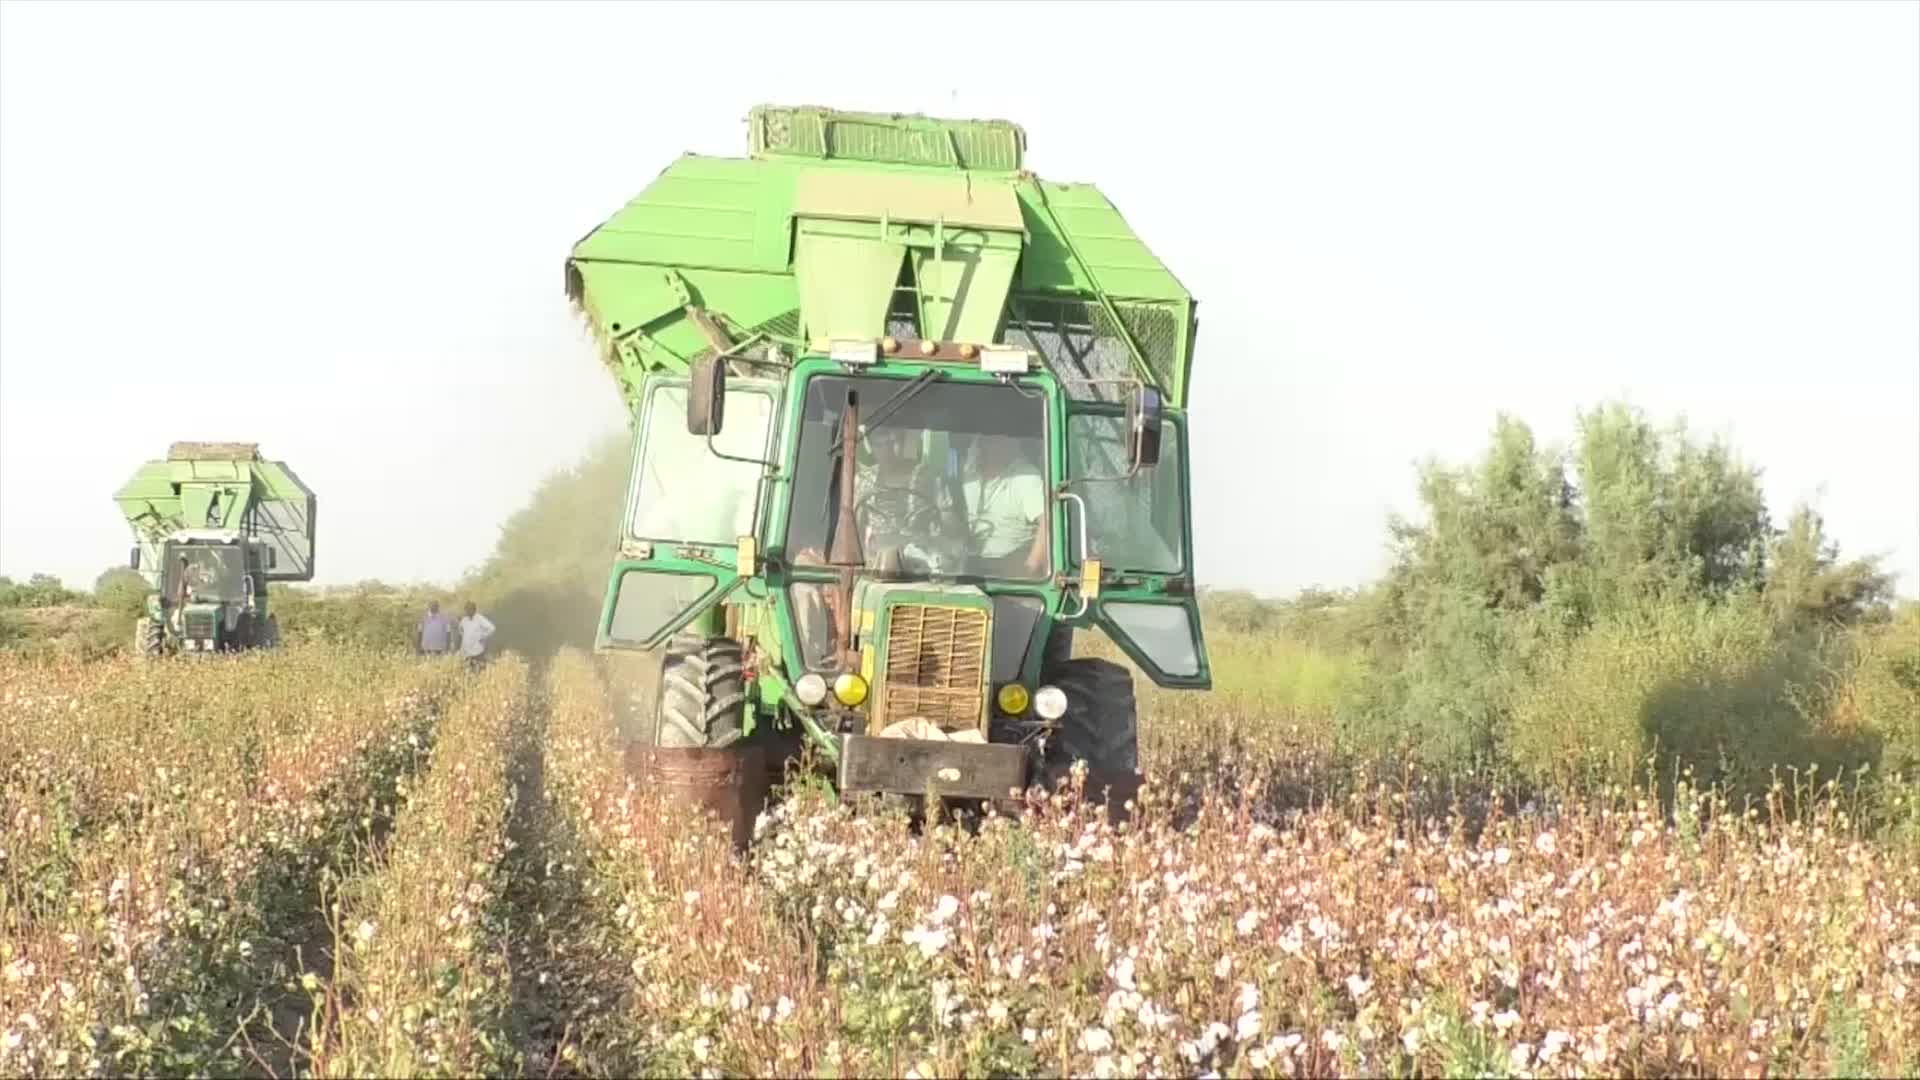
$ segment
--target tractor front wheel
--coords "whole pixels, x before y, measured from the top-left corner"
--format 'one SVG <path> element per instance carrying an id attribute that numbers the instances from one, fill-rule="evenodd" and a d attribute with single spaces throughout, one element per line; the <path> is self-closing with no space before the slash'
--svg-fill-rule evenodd
<path id="1" fill-rule="evenodd" d="M 142 617 L 136 622 L 134 647 L 136 654 L 143 658 L 159 658 L 165 650 L 164 626 L 158 621 L 148 617 Z"/>
<path id="2" fill-rule="evenodd" d="M 1046 754 L 1042 776 L 1050 788 L 1068 775 L 1075 761 L 1087 765 L 1086 795 L 1121 804 L 1138 788 L 1138 717 L 1132 675 L 1123 665 L 1102 659 L 1081 657 L 1057 662 L 1042 680 L 1064 691 L 1068 704 Z"/>
<path id="3" fill-rule="evenodd" d="M 742 738 L 745 711 L 744 656 L 738 641 L 682 634 L 670 643 L 663 657 L 653 744 L 659 748 L 722 749 L 732 746 Z"/>
<path id="4" fill-rule="evenodd" d="M 764 738 L 743 738 L 746 705 L 744 656 L 739 642 L 687 633 L 670 642 L 661 661 L 656 708 L 624 753 L 627 772 L 664 798 L 668 813 L 686 813 L 688 828 L 702 817 L 716 817 L 739 851 L 750 846 L 755 819 L 765 804 L 771 781 Z"/>

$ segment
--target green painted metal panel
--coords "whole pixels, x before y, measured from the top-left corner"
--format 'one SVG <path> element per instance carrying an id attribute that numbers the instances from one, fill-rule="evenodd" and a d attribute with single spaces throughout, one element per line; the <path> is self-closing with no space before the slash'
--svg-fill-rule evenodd
<path id="1" fill-rule="evenodd" d="M 792 208 L 795 216 L 864 221 L 892 221 L 974 227 L 1018 233 L 1025 223 L 1011 185 L 1005 181 L 954 175 L 814 168 L 798 172 Z"/>
<path id="2" fill-rule="evenodd" d="M 786 163 L 710 158 L 688 155 L 675 162 L 641 193 L 579 243 L 572 254 L 575 259 L 785 273 L 790 265 L 789 228 L 795 167 Z"/>
<path id="3" fill-rule="evenodd" d="M 1091 184 L 1059 184 L 1033 180 L 1019 185 L 1018 194 L 1031 239 L 1021 275 L 1023 288 L 1093 294 L 1096 282 L 1087 275 L 1089 268 L 1101 289 L 1115 299 L 1190 301 L 1190 294 L 1139 238 L 1105 196 Z M 1083 269 L 1072 257 L 1075 249 L 1087 265 Z"/>
<path id="4" fill-rule="evenodd" d="M 794 350 L 799 344 L 799 299 L 792 276 L 694 269 L 677 275 L 661 268 L 630 264 L 584 263 L 575 266 L 586 284 L 585 300 L 598 305 L 601 289 L 615 298 L 610 303 L 628 305 L 609 315 L 603 307 L 592 319 L 604 343 L 603 360 L 615 378 L 630 410 L 636 406 L 641 388 L 650 372 L 684 374 L 695 357 L 714 350 L 714 343 L 686 311 L 689 304 L 703 308 L 724 326 L 736 345 L 758 336 Z M 684 291 L 645 293 L 654 284 L 651 275 L 682 287 Z M 638 285 L 632 297 L 622 294 L 623 276 L 631 273 Z"/>
<path id="5" fill-rule="evenodd" d="M 913 253 L 918 285 L 923 332 L 939 340 L 993 344 L 1005 309 L 1006 299 L 1019 257 L 1019 251 L 973 244 L 955 243 L 943 246 L 937 258 L 935 251 L 917 250 Z"/>
<path id="6" fill-rule="evenodd" d="M 795 248 L 802 222 L 863 227 L 884 244 L 939 245 L 946 237 L 921 235 L 924 229 L 950 234 L 956 225 L 988 226 L 997 251 L 1002 233 L 1025 240 L 1015 288 L 1030 294 L 1092 301 L 1106 312 L 1123 354 L 1142 353 L 1134 373 L 1152 380 L 1175 407 L 1186 403 L 1194 308 L 1191 297 L 1094 185 L 1044 182 L 1019 171 L 1026 136 L 1013 124 L 763 106 L 750 117 L 751 159 L 684 156 L 574 249 L 573 278 L 589 263 L 622 263 L 677 270 L 688 282 L 703 271 L 745 274 L 742 287 L 703 306 L 736 328 L 777 322 L 788 343 L 796 337 L 798 296 L 807 293 L 827 324 L 840 325 L 828 284 L 808 285 L 804 262 L 840 269 L 844 257 L 800 259 Z M 609 328 L 618 312 L 623 330 L 658 300 L 644 284 L 634 297 L 600 298 L 600 292 L 623 289 L 623 280 L 596 275 L 569 285 L 607 348 L 608 360 L 631 400 L 631 383 L 649 369 L 684 370 L 685 361 L 710 345 L 698 329 L 663 314 L 646 339 L 616 344 Z M 868 300 L 851 300 L 846 325 L 867 325 Z M 962 314 L 970 338 L 992 338 L 970 310 Z M 943 291 L 953 279 L 937 267 L 930 276 Z M 1143 305 L 1169 307 L 1165 323 Z M 944 327 L 946 311 L 922 321 Z"/>
<path id="7" fill-rule="evenodd" d="M 583 301 L 596 324 L 603 326 L 613 336 L 641 332 L 660 319 L 680 312 L 692 300 L 686 284 L 677 274 L 657 266 L 604 262 L 582 262 L 576 265 L 583 281 Z"/>
<path id="8" fill-rule="evenodd" d="M 884 334 L 888 309 L 906 252 L 905 245 L 873 238 L 848 237 L 817 228 L 804 218 L 798 223 L 795 258 L 804 334 L 811 342 L 822 343 L 837 339 L 874 339 Z"/>

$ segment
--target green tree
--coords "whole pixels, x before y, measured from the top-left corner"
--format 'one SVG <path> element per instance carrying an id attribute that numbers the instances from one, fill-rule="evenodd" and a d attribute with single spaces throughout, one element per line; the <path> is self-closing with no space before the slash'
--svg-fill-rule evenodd
<path id="1" fill-rule="evenodd" d="M 618 550 L 619 519 L 624 507 L 629 443 L 624 433 L 600 441 L 575 467 L 556 472 L 540 483 L 524 507 L 504 522 L 494 553 L 463 582 L 462 592 L 488 607 L 499 627 L 497 646 L 540 655 L 564 645 L 591 645 L 611 563 Z"/>
<path id="2" fill-rule="evenodd" d="M 1772 539 L 1767 557 L 1768 571 L 1763 592 L 1768 606 L 1779 624 L 1797 626 L 1855 623 L 1869 616 L 1887 615 L 1893 595 L 1893 575 L 1882 568 L 1879 557 L 1864 557 L 1841 562 L 1837 545 L 1826 536 L 1822 517 L 1805 505 L 1796 508 L 1785 529 Z"/>
<path id="3" fill-rule="evenodd" d="M 1426 520 L 1418 525 L 1396 516 L 1388 523 L 1397 558 L 1388 581 L 1407 606 L 1406 615 L 1431 603 L 1432 593 L 1466 594 L 1500 612 L 1532 609 L 1546 594 L 1553 570 L 1577 558 L 1580 533 L 1573 490 L 1566 480 L 1562 453 L 1538 446 L 1529 427 L 1504 413 L 1497 418 L 1490 447 L 1475 468 L 1451 469 L 1432 461 L 1422 464 L 1418 489 Z"/>
<path id="4" fill-rule="evenodd" d="M 67 588 L 60 579 L 50 574 L 35 573 L 24 583 L 17 583 L 8 578 L 0 577 L 0 607 L 24 608 L 57 606 L 70 604 L 82 599 L 85 595 Z"/>
<path id="5" fill-rule="evenodd" d="M 146 580 L 139 573 L 124 566 L 115 566 L 104 571 L 96 580 L 92 597 L 96 606 L 121 614 L 137 616 L 144 612 L 146 599 L 149 589 Z"/>
<path id="6" fill-rule="evenodd" d="M 1842 560 L 1815 515 L 1801 510 L 1778 535 L 1773 531 L 1757 470 L 1720 440 L 1696 441 L 1681 422 L 1660 428 L 1626 405 L 1610 404 L 1579 414 L 1571 454 L 1541 448 L 1525 424 L 1502 414 L 1479 461 L 1462 468 L 1425 463 L 1419 473 L 1421 521 L 1390 520 L 1396 559 L 1360 625 L 1370 625 L 1374 670 L 1384 672 L 1366 709 L 1351 720 L 1352 736 L 1365 747 L 1398 744 L 1431 763 L 1455 766 L 1495 757 L 1514 690 L 1534 677 L 1539 664 L 1571 648 L 1588 630 L 1655 610 L 1676 611 L 1757 601 L 1768 633 L 1784 636 L 1813 624 L 1852 621 L 1884 610 L 1892 581 L 1875 559 Z"/>
<path id="7" fill-rule="evenodd" d="M 1525 671 L 1542 638 L 1537 612 L 1560 577 L 1579 560 L 1581 532 L 1575 492 L 1567 480 L 1563 452 L 1540 446 L 1526 424 L 1504 413 L 1496 419 L 1488 449 L 1471 467 L 1451 468 L 1430 461 L 1421 466 L 1418 485 L 1424 520 L 1390 519 L 1395 561 L 1377 595 L 1355 605 L 1357 624 L 1368 627 L 1377 669 L 1387 672 L 1364 709 L 1349 719 L 1348 739 L 1357 747 L 1391 748 L 1439 768 L 1460 768 L 1492 759 L 1500 716 L 1503 681 Z"/>
<path id="8" fill-rule="evenodd" d="M 1563 602 L 1582 622 L 1653 601 L 1719 597 L 1736 588 L 1758 586 L 1762 579 L 1769 520 L 1757 469 L 1747 466 L 1719 439 L 1700 445 L 1678 422 L 1662 433 L 1637 410 L 1611 403 L 1579 417 L 1576 458 L 1581 498 L 1582 567 L 1565 580 L 1572 593 Z"/>
<path id="9" fill-rule="evenodd" d="M 1208 589 L 1202 594 L 1203 619 L 1208 623 L 1236 633 L 1259 633 L 1269 629 L 1273 620 L 1273 611 L 1270 605 L 1250 591 L 1239 589 L 1221 590 Z"/>

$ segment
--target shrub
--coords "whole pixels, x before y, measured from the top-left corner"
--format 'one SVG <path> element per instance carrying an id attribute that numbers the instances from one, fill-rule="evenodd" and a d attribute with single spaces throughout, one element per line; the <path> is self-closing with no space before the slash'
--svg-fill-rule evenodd
<path id="1" fill-rule="evenodd" d="M 1650 765 L 1665 783 L 1684 773 L 1741 794 L 1758 795 L 1768 788 L 1776 771 L 1817 769 L 1824 777 L 1849 772 L 1873 760 L 1874 744 L 1827 722 L 1823 701 L 1830 688 L 1823 675 L 1842 649 L 1845 640 L 1813 632 L 1783 633 L 1756 602 L 1717 605 L 1672 603 L 1609 618 L 1589 633 L 1555 651 L 1536 676 L 1515 687 L 1502 734 L 1508 751 L 1527 779 L 1546 787 L 1582 787 L 1596 783 L 1626 785 L 1643 778 Z"/>
<path id="2" fill-rule="evenodd" d="M 274 613 L 284 642 L 327 643 L 356 648 L 387 649 L 411 649 L 415 643 L 414 634 L 429 600 L 440 600 L 444 608 L 454 600 L 445 590 L 419 587 L 401 588 L 371 582 L 350 587 L 330 589 L 277 587 L 269 594 L 269 610 Z"/>
<path id="3" fill-rule="evenodd" d="M 1911 603 L 1885 624 L 1864 628 L 1854 638 L 1828 702 L 1827 722 L 1835 731 L 1851 731 L 1880 742 L 1879 771 L 1889 783 L 1920 783 L 1920 603 Z"/>
<path id="4" fill-rule="evenodd" d="M 6 577 L 0 575 L 0 608 L 18 608 L 45 607 L 71 604 L 83 599 L 86 595 L 67 588 L 56 576 L 36 572 L 26 583 L 17 583 Z"/>
<path id="5" fill-rule="evenodd" d="M 138 572 L 123 566 L 116 566 L 104 571 L 96 581 L 93 593 L 93 603 L 99 608 L 135 618 L 144 613 L 149 587 L 145 578 Z"/>

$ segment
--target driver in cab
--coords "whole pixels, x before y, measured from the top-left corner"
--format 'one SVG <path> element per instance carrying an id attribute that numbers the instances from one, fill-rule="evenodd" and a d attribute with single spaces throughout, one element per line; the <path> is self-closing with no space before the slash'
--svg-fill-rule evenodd
<path id="1" fill-rule="evenodd" d="M 860 525 L 862 550 L 875 570 L 898 571 L 906 560 L 932 568 L 938 561 L 929 549 L 936 538 L 939 509 L 930 476 L 921 459 L 921 432 L 912 429 L 883 427 L 866 433 L 868 460 L 857 464 L 856 487 L 858 493 L 856 519 Z"/>
<path id="2" fill-rule="evenodd" d="M 204 555 L 196 557 L 183 554 L 180 561 L 183 590 L 187 599 L 191 600 L 203 593 L 212 590 L 216 583 L 217 573 L 215 567 L 209 565 L 209 557 Z"/>

